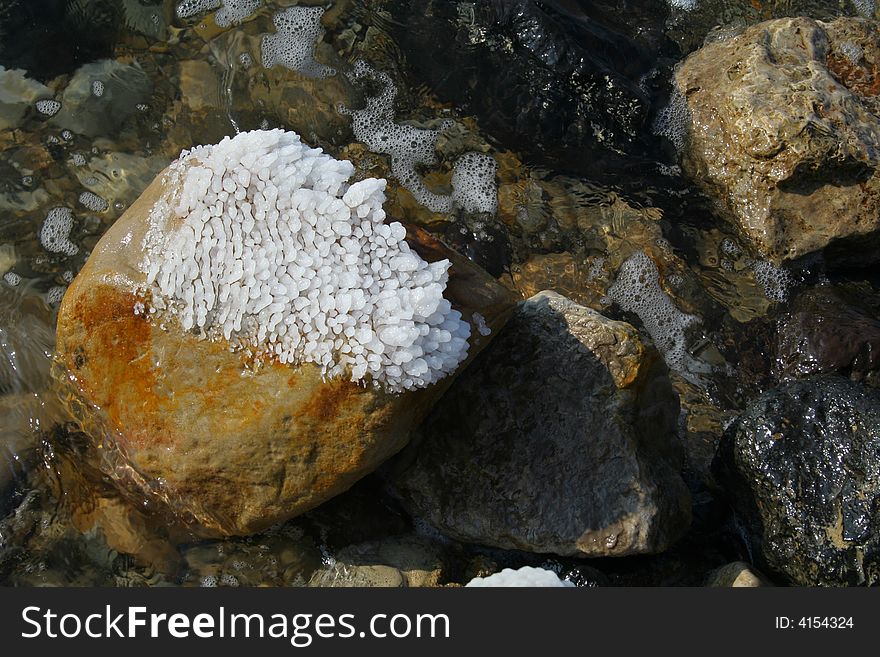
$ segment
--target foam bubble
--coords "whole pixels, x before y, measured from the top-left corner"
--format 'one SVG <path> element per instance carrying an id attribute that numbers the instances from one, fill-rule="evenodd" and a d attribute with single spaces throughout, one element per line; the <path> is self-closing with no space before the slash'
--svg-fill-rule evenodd
<path id="1" fill-rule="evenodd" d="M 396 124 L 394 120 L 394 110 L 397 91 L 387 73 L 375 70 L 363 61 L 357 61 L 352 74 L 355 79 L 372 79 L 379 84 L 381 91 L 376 95 L 368 97 L 364 109 L 355 110 L 339 107 L 342 113 L 351 116 L 353 132 L 356 138 L 374 152 L 391 156 L 391 171 L 402 186 L 412 193 L 416 200 L 433 212 L 450 212 L 453 206 L 452 196 L 434 194 L 425 186 L 416 167 L 436 165 L 437 161 L 435 149 L 438 136 L 452 124 L 448 121 L 438 130 L 423 129 L 408 125 Z"/>
<path id="2" fill-rule="evenodd" d="M 455 163 L 452 176 L 453 200 L 467 212 L 476 212 L 495 213 L 497 209 L 497 189 L 495 179 L 497 164 L 493 157 L 482 153 L 471 152 L 463 155 Z"/>
<path id="3" fill-rule="evenodd" d="M 72 210 L 66 207 L 57 207 L 50 210 L 45 220 L 40 233 L 40 242 L 45 249 L 53 253 L 60 253 L 72 256 L 79 252 L 79 247 L 68 238 L 73 227 L 74 221 Z"/>
<path id="4" fill-rule="evenodd" d="M 187 19 L 191 17 L 219 8 L 222 0 L 185 0 L 177 5 L 176 10 L 177 14 L 180 19 Z"/>
<path id="5" fill-rule="evenodd" d="M 384 223 L 384 180 L 368 179 L 348 185 L 354 166 L 303 144 L 295 133 L 274 130 L 249 132 L 183 153 L 171 170 L 169 187 L 178 191 L 159 200 L 150 214 L 151 225 L 144 240 L 145 258 L 141 264 L 154 309 L 178 317 L 183 330 L 198 329 L 205 335 L 289 364 L 316 363 L 328 377 L 347 376 L 353 381 L 371 381 L 394 392 L 427 386 L 455 370 L 467 355 L 470 326 L 443 296 L 450 264 L 447 260 L 428 264 L 405 242 L 406 230 L 399 222 Z M 167 221 L 177 228 L 166 230 Z"/>
<path id="6" fill-rule="evenodd" d="M 98 97 L 103 96 L 105 88 L 103 81 L 99 80 L 93 80 L 91 87 L 93 96 Z"/>
<path id="7" fill-rule="evenodd" d="M 61 102 L 53 99 L 43 99 L 35 102 L 35 108 L 40 113 L 50 117 L 55 115 L 62 108 Z"/>
<path id="8" fill-rule="evenodd" d="M 766 298 L 777 303 L 782 303 L 787 299 L 789 290 L 793 283 L 793 279 L 788 271 L 782 268 L 778 267 L 767 261 L 755 261 L 752 265 L 752 269 L 756 280 L 763 290 Z"/>
<path id="9" fill-rule="evenodd" d="M 638 251 L 625 261 L 618 272 L 615 282 L 608 290 L 608 296 L 623 309 L 636 314 L 670 368 L 681 373 L 694 372 L 696 364 L 688 352 L 685 331 L 690 326 L 700 321 L 698 317 L 681 312 L 660 286 L 658 269 L 653 261 L 644 252 Z"/>
<path id="10" fill-rule="evenodd" d="M 865 18 L 873 18 L 876 11 L 876 4 L 875 0 L 853 0 L 853 3 L 858 13 Z"/>
<path id="11" fill-rule="evenodd" d="M 271 68 L 276 65 L 280 65 L 291 70 L 299 72 L 309 77 L 322 78 L 335 74 L 335 70 L 314 60 L 314 49 L 323 32 L 320 21 L 325 9 L 318 7 L 302 7 L 294 6 L 277 13 L 272 17 L 277 33 L 264 35 L 261 43 L 262 63 L 265 68 Z"/>
<path id="12" fill-rule="evenodd" d="M 3 277 L 5 282 L 9 285 L 13 287 L 19 285 L 22 279 L 20 275 L 14 272 L 6 272 Z"/>
<path id="13" fill-rule="evenodd" d="M 80 203 L 92 212 L 103 212 L 108 209 L 109 205 L 105 199 L 90 191 L 85 191 L 80 194 L 78 199 Z"/>
<path id="14" fill-rule="evenodd" d="M 67 289 L 67 286 L 53 286 L 46 292 L 46 300 L 49 305 L 54 307 L 60 304 Z"/>
<path id="15" fill-rule="evenodd" d="M 679 153 L 683 150 L 687 137 L 689 118 L 689 110 L 686 99 L 673 80 L 673 90 L 667 105 L 662 108 L 656 117 L 653 126 L 653 131 L 655 135 L 664 137 L 670 141 Z"/>
<path id="16" fill-rule="evenodd" d="M 215 15 L 215 21 L 218 26 L 223 27 L 239 24 L 249 17 L 259 8 L 261 0 L 222 0 L 222 6 Z"/>

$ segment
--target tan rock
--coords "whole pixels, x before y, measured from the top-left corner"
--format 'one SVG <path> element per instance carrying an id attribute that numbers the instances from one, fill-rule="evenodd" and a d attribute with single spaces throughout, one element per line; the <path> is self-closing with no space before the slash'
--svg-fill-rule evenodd
<path id="1" fill-rule="evenodd" d="M 824 23 L 807 18 L 784 18 L 754 25 L 739 35 L 708 43 L 684 62 L 676 74 L 676 87 L 684 98 L 688 137 L 683 154 L 683 168 L 716 200 L 726 216 L 772 261 L 780 263 L 833 245 L 856 248 L 876 260 L 876 242 L 880 237 L 880 105 L 880 39 L 876 22 L 846 18 Z"/>
<path id="2" fill-rule="evenodd" d="M 398 395 L 338 379 L 323 381 L 319 367 L 310 364 L 295 368 L 275 362 L 256 364 L 242 352 L 231 352 L 227 343 L 202 340 L 169 321 L 165 328 L 134 313 L 136 286 L 145 280 L 138 268 L 147 216 L 164 189 L 163 173 L 106 233 L 67 292 L 59 312 L 57 346 L 60 363 L 67 371 L 68 396 L 85 430 L 102 450 L 104 469 L 126 489 L 165 503 L 200 536 L 246 534 L 259 531 L 314 507 L 351 486 L 406 444 L 413 429 L 451 380 L 452 376 L 429 388 Z M 492 330 L 490 337 L 473 332 L 469 358 L 473 358 L 504 323 L 515 302 L 511 294 L 480 269 L 417 228 L 409 232 L 410 245 L 429 261 L 450 257 L 453 263 L 446 295 L 467 319 L 478 311 Z"/>

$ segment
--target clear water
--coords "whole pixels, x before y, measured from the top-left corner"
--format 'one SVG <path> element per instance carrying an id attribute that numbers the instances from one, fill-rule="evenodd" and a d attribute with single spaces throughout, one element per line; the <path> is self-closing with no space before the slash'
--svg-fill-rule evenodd
<path id="1" fill-rule="evenodd" d="M 389 162 L 353 139 L 350 117 L 338 107 L 359 107 L 364 91 L 346 75 L 359 58 L 388 73 L 398 89 L 397 119 L 430 129 L 450 120 L 453 125 L 438 142 L 439 165 L 423 174 L 428 187 L 447 188 L 452 161 L 466 148 L 492 152 L 499 164 L 499 215 L 442 215 L 430 213 L 405 192 L 391 193 L 388 213 L 434 231 L 526 296 L 548 287 L 608 313 L 621 313 L 606 294 L 617 270 L 635 251 L 646 250 L 670 265 L 663 275 L 665 292 L 683 312 L 699 315 L 703 321 L 691 328 L 689 361 L 709 363 L 719 375 L 706 379 L 699 371 L 683 372 L 676 382 L 688 409 L 685 425 L 694 433 L 715 431 L 738 407 L 745 356 L 732 346 L 739 339 L 730 326 L 765 316 L 784 289 L 761 273 L 749 251 L 677 174 L 673 149 L 642 128 L 652 148 L 622 161 L 608 159 L 614 179 L 598 175 L 562 143 L 518 143 L 502 130 L 484 130 L 471 108 L 455 105 L 455 72 L 439 73 L 425 61 L 437 49 L 419 24 L 410 31 L 398 0 L 266 1 L 240 24 L 218 27 L 211 11 L 183 20 L 170 0 L 0 0 L 0 233 L 0 518 L 0 583 L 11 585 L 298 585 L 357 581 L 357 564 L 398 563 L 402 554 L 417 554 L 428 564 L 445 563 L 443 582 L 464 582 L 486 564 L 541 563 L 541 558 L 461 547 L 406 517 L 377 481 L 369 480 L 319 510 L 259 536 L 235 540 L 179 543 L 164 535 L 153 509 L 132 507 L 92 461 L 85 439 L 67 426 L 67 410 L 50 385 L 55 313 L 65 288 L 104 231 L 181 150 L 250 129 L 282 126 L 336 156 L 353 160 L 364 175 L 388 175 Z M 807 15 L 818 18 L 873 13 L 874 2 L 754 0 L 637 3 L 622 1 L 594 3 L 626 23 L 630 18 L 665 45 L 643 90 L 655 116 L 667 101 L 665 80 L 672 66 L 712 33 L 780 16 Z M 326 79 L 261 64 L 260 40 L 278 10 L 294 4 L 328 7 L 314 57 L 338 71 Z M 630 560 L 609 567 L 614 583 L 691 583 L 732 555 L 695 541 L 656 561 Z M 71 249 L 47 250 L 43 227 L 48 213 L 59 206 L 72 209 Z M 378 545 L 390 538 L 406 544 L 354 556 L 346 547 L 369 540 Z M 473 29 L 473 3 L 451 1 L 463 30 Z M 791 286 L 822 274 L 808 269 L 789 275 Z M 550 2 L 577 21 L 578 2 Z M 562 559 L 551 564 L 560 571 L 583 566 Z M 491 116 L 493 98 L 487 98 L 481 116 Z M 39 101 L 61 100 L 61 109 Z"/>

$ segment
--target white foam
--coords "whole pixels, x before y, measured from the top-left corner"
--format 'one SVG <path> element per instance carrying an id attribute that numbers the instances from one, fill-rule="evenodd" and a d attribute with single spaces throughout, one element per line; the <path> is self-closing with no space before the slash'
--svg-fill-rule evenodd
<path id="1" fill-rule="evenodd" d="M 177 5 L 176 10 L 178 17 L 182 19 L 187 19 L 205 12 L 219 8 L 222 0 L 185 0 Z"/>
<path id="2" fill-rule="evenodd" d="M 309 77 L 321 78 L 333 75 L 335 70 L 316 61 L 314 57 L 314 49 L 323 32 L 320 21 L 325 9 L 318 7 L 302 7 L 294 6 L 277 13 L 272 17 L 277 33 L 264 35 L 261 43 L 262 63 L 265 68 L 271 68 L 276 65 L 280 65 L 291 70 L 299 72 Z"/>
<path id="3" fill-rule="evenodd" d="M 46 300 L 49 305 L 54 307 L 60 304 L 67 289 L 67 286 L 53 286 L 47 291 Z"/>
<path id="4" fill-rule="evenodd" d="M 94 80 L 91 85 L 92 93 L 95 97 L 99 97 L 103 96 L 105 88 L 103 81 L 99 80 Z"/>
<path id="5" fill-rule="evenodd" d="M 452 122 L 446 122 L 440 129 L 434 130 L 423 129 L 394 122 L 394 108 L 397 91 L 387 73 L 375 70 L 363 61 L 359 61 L 354 64 L 353 75 L 355 79 L 374 79 L 382 89 L 378 94 L 367 97 L 365 108 L 358 110 L 351 110 L 340 106 L 341 113 L 352 116 L 352 126 L 355 137 L 372 151 L 391 156 L 391 171 L 401 185 L 411 192 L 417 201 L 433 212 L 449 212 L 453 206 L 452 196 L 434 194 L 424 184 L 416 167 L 436 165 L 437 161 L 435 150 L 437 140 L 441 133 L 450 126 Z"/>
<path id="6" fill-rule="evenodd" d="M 239 24 L 252 15 L 260 6 L 261 0 L 222 0 L 222 6 L 215 15 L 215 21 L 218 26 L 222 27 L 226 27 Z"/>
<path id="7" fill-rule="evenodd" d="M 98 195 L 90 191 L 85 191 L 80 194 L 78 199 L 80 203 L 92 212 L 102 212 L 108 209 L 109 206 L 107 201 Z"/>
<path id="8" fill-rule="evenodd" d="M 22 279 L 20 275 L 14 272 L 6 272 L 3 277 L 5 282 L 9 285 L 13 287 L 19 285 Z"/>
<path id="9" fill-rule="evenodd" d="M 541 568 L 525 566 L 517 570 L 506 568 L 499 572 L 486 577 L 477 577 L 467 583 L 465 587 L 552 587 L 561 588 L 575 587 L 571 581 L 561 580 L 555 572 Z"/>
<path id="10" fill-rule="evenodd" d="M 497 189 L 495 178 L 497 163 L 493 157 L 482 153 L 471 152 L 463 155 L 455 162 L 452 179 L 453 199 L 458 206 L 469 212 L 495 213 L 497 209 Z"/>
<path id="11" fill-rule="evenodd" d="M 689 110 L 686 98 L 677 86 L 674 79 L 672 80 L 673 89 L 668 102 L 658 113 L 653 124 L 653 134 L 667 138 L 679 153 L 683 150 L 686 142 L 689 119 Z"/>
<path id="12" fill-rule="evenodd" d="M 789 272 L 766 261 L 756 261 L 751 265 L 755 279 L 762 288 L 767 299 L 777 303 L 782 303 L 787 299 L 789 290 L 793 283 L 793 280 Z"/>
<path id="13" fill-rule="evenodd" d="M 290 364 L 316 363 L 328 377 L 347 376 L 353 381 L 370 380 L 394 392 L 427 386 L 455 370 L 467 355 L 470 326 L 443 296 L 450 264 L 447 260 L 428 264 L 405 243 L 406 229 L 399 223 L 384 224 L 384 180 L 369 179 L 347 184 L 355 169 L 350 162 L 337 160 L 302 143 L 296 133 L 273 130 L 242 133 L 212 146 L 201 146 L 183 154 L 171 170 L 169 186 L 180 190 L 176 196 L 164 196 L 152 210 L 142 264 L 154 309 L 177 316 L 184 330 L 197 329 L 210 338 L 229 340 L 234 348 L 245 348 Z M 177 229 L 166 231 L 167 221 L 176 221 Z"/>
<path id="14" fill-rule="evenodd" d="M 62 105 L 59 101 L 52 99 L 43 99 L 35 102 L 35 108 L 40 113 L 50 117 L 55 115 L 61 109 Z"/>
<path id="15" fill-rule="evenodd" d="M 73 227 L 74 221 L 72 210 L 66 207 L 57 207 L 50 210 L 45 220 L 40 233 L 40 240 L 43 247 L 53 253 L 60 253 L 71 256 L 78 253 L 79 247 L 68 238 Z"/>
<path id="16" fill-rule="evenodd" d="M 684 313 L 677 308 L 670 297 L 662 290 L 659 280 L 659 272 L 654 262 L 644 252 L 638 251 L 625 261 L 618 272 L 615 282 L 608 290 L 608 296 L 612 299 L 623 309 L 637 315 L 670 368 L 681 373 L 688 373 L 698 369 L 694 360 L 687 351 L 685 329 L 700 321 L 698 317 Z"/>
<path id="17" fill-rule="evenodd" d="M 858 13 L 865 18 L 873 18 L 876 11 L 876 4 L 875 0 L 853 0 L 853 3 Z"/>

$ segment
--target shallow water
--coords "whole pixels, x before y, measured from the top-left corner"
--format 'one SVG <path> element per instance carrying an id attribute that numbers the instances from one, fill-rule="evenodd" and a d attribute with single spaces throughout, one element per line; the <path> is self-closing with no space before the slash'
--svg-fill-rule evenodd
<path id="1" fill-rule="evenodd" d="M 547 77 L 547 104 L 519 123 L 519 107 L 511 71 L 499 69 L 510 41 L 483 28 L 486 16 L 505 17 L 503 3 L 383 0 L 267 1 L 237 26 L 218 27 L 211 12 L 181 20 L 170 0 L 0 0 L 0 244 L 0 517 L 0 583 L 11 585 L 295 585 L 379 581 L 389 573 L 357 570 L 365 565 L 417 561 L 411 572 L 444 572 L 438 583 L 460 583 L 492 566 L 545 563 L 582 584 L 696 584 L 712 568 L 745 555 L 734 531 L 717 523 L 717 502 L 695 483 L 696 528 L 678 549 L 661 557 L 590 563 L 459 545 L 404 512 L 374 476 L 314 512 L 253 538 L 198 542 L 164 535 L 160 510 L 123 500 L 71 422 L 70 410 L 50 383 L 55 313 L 64 291 L 102 234 L 182 149 L 255 128 L 282 127 L 358 166 L 358 175 L 389 175 L 389 160 L 355 141 L 346 107 L 359 109 L 370 90 L 350 74 L 361 58 L 389 75 L 397 89 L 396 120 L 432 130 L 452 122 L 437 142 L 438 164 L 420 173 L 435 193 L 448 193 L 452 162 L 467 149 L 491 153 L 498 162 L 498 216 L 476 213 L 433 214 L 400 188 L 389 194 L 389 215 L 425 226 L 525 296 L 549 287 L 615 317 L 631 318 L 610 287 L 626 261 L 643 251 L 664 264 L 661 291 L 679 312 L 699 319 L 685 323 L 675 381 L 687 410 L 682 427 L 696 435 L 715 433 L 769 377 L 766 328 L 761 322 L 792 289 L 826 279 L 822 263 L 808 261 L 785 273 L 767 267 L 679 174 L 673 144 L 659 137 L 672 67 L 707 38 L 772 17 L 804 15 L 820 18 L 871 13 L 873 2 L 820 1 L 696 0 L 693 10 L 688 3 L 553 0 L 546 2 L 577 39 L 596 39 L 606 68 L 638 95 L 642 120 L 631 123 L 613 96 L 601 94 L 579 105 L 556 95 L 557 87 L 577 89 L 584 81 Z M 261 64 L 260 37 L 272 31 L 272 15 L 291 4 L 328 7 L 314 57 L 337 71 L 325 79 Z M 44 224 L 52 209 L 70 207 L 74 221 L 64 237 L 74 248 L 47 248 Z M 534 64 L 552 72 L 576 46 L 553 47 L 534 39 Z M 614 27 L 640 45 L 635 53 L 616 43 L 610 31 L 592 32 L 591 21 Z M 447 60 L 446 38 L 470 40 L 470 48 Z M 710 453 L 689 453 L 691 471 Z M 47 99 L 61 100 L 59 109 L 37 103 Z M 453 17 L 436 34 L 445 11 Z M 739 324 L 758 319 L 744 332 Z"/>

